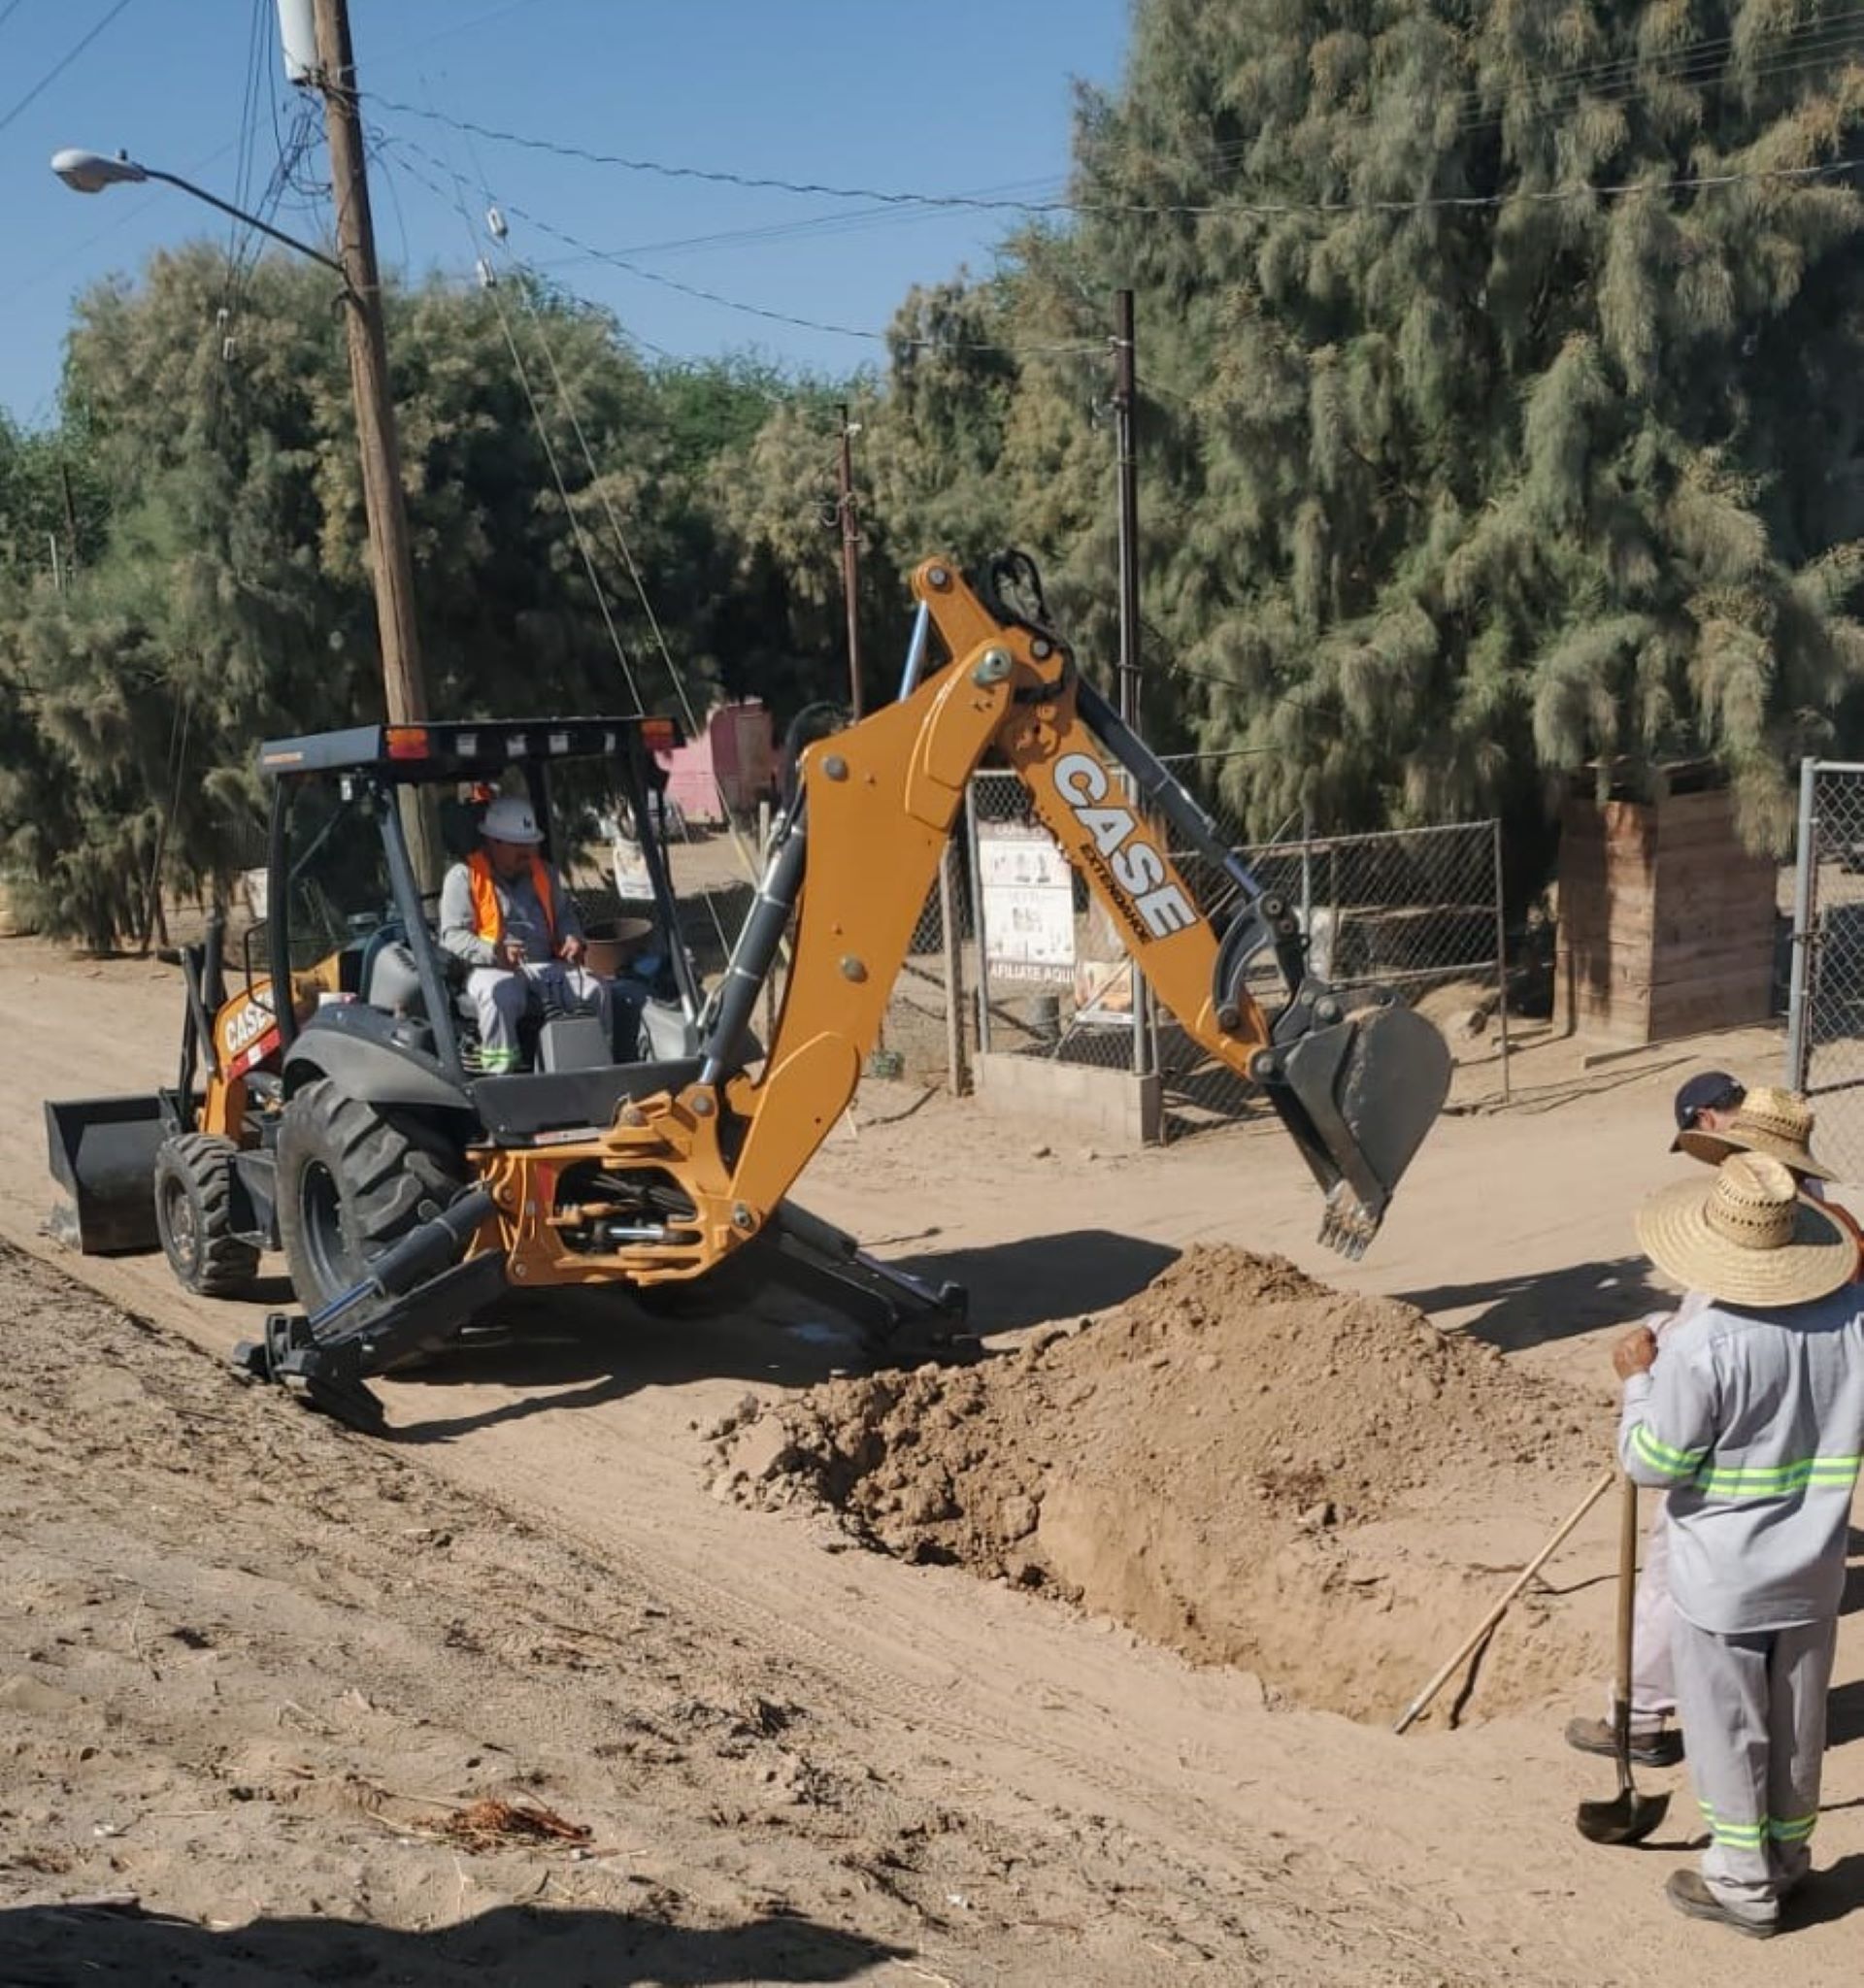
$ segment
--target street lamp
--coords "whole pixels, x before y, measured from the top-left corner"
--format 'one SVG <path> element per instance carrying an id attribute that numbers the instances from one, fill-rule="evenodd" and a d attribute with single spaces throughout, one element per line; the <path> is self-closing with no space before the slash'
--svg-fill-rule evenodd
<path id="1" fill-rule="evenodd" d="M 72 190 L 92 195 L 114 184 L 158 182 L 173 186 L 332 271 L 342 280 L 365 510 L 369 531 L 386 712 L 390 724 L 423 723 L 427 706 L 414 609 L 414 584 L 398 440 L 389 387 L 386 348 L 354 90 L 327 95 L 332 159 L 338 182 L 337 231 L 342 259 L 330 255 L 175 174 L 147 166 L 120 151 L 112 156 L 81 149 L 64 149 L 51 156 L 51 169 Z M 409 841 L 422 885 L 438 884 L 441 863 L 438 814 L 410 789 Z M 327 66 L 332 75 L 353 77 L 346 23 L 340 21 Z"/>
<path id="2" fill-rule="evenodd" d="M 144 165 L 119 152 L 113 156 L 82 149 L 64 149 L 52 155 L 50 168 L 72 190 L 91 195 L 115 184 L 157 182 L 172 185 L 335 272 L 341 278 L 348 278 L 342 264 L 321 250 L 291 236 L 179 176 Z"/>

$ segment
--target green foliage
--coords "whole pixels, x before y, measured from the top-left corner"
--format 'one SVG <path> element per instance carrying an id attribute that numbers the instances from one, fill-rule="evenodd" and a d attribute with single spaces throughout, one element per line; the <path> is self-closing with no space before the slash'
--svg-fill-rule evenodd
<path id="1" fill-rule="evenodd" d="M 1115 286 L 1138 292 L 1149 724 L 1155 738 L 1263 749 L 1234 763 L 1235 799 L 1264 832 L 1304 802 L 1336 828 L 1537 804 L 1547 774 L 1602 759 L 1631 780 L 1662 759 L 1713 752 L 1731 771 L 1750 840 L 1777 846 L 1787 833 L 1790 762 L 1835 737 L 1864 645 L 1851 615 L 1864 533 L 1858 423 L 1864 413 L 1864 205 L 1847 175 L 1677 187 L 1675 180 L 1811 168 L 1854 152 L 1864 115 L 1864 66 L 1783 56 L 1830 8 L 1574 0 L 1144 0 L 1123 86 L 1081 103 L 1075 193 L 1091 212 L 1067 237 L 1021 241 L 991 282 L 914 301 L 906 328 L 1020 348 L 1105 334 Z M 1015 537 L 1056 568 L 1092 655 L 1111 648 L 1113 451 L 1083 415 L 1109 389 L 1104 361 L 899 350 L 890 383 L 887 531 L 897 543 Z"/>
<path id="2" fill-rule="evenodd" d="M 17 905 L 49 931 L 103 946 L 139 926 L 158 842 L 168 889 L 216 892 L 250 853 L 263 799 L 253 769 L 260 740 L 380 716 L 382 704 L 366 526 L 342 327 L 323 273 L 283 260 L 261 262 L 224 325 L 225 264 L 205 246 L 154 258 L 141 283 L 110 282 L 81 300 L 69 343 L 63 422 L 44 437 L 0 431 L 0 582 L 11 610 L 0 632 L 0 858 Z M 733 465 L 755 453 L 774 394 L 805 423 L 825 388 L 781 393 L 778 377 L 752 360 L 649 370 L 607 316 L 541 284 L 486 292 L 434 282 L 388 295 L 387 318 L 426 675 L 433 709 L 465 714 L 681 708 L 673 672 L 701 710 L 716 683 L 770 691 L 739 576 L 748 561 L 730 523 Z M 65 532 L 60 462 L 72 460 L 82 556 L 62 592 L 50 586 L 46 531 Z M 773 570 L 761 604 L 771 626 L 809 621 L 824 603 L 805 584 L 792 613 L 787 570 Z M 771 679 L 786 695 L 819 690 L 804 658 Z"/>
<path id="3" fill-rule="evenodd" d="M 1843 54 L 1836 0 L 1138 0 L 1127 76 L 1112 94 L 1081 93 L 1073 168 L 1081 218 L 1008 239 L 992 274 L 915 288 L 895 316 L 883 378 L 800 381 L 754 358 L 644 365 L 611 318 L 536 279 L 483 292 L 433 282 L 389 296 L 389 332 L 428 673 L 436 708 L 487 713 L 678 703 L 667 657 L 694 691 L 762 695 L 779 716 L 848 686 L 834 477 L 840 403 L 855 421 L 868 695 L 884 695 L 905 635 L 903 575 L 934 550 L 969 560 L 1010 543 L 1036 551 L 1087 668 L 1103 676 L 1115 645 L 1111 326 L 1116 287 L 1139 296 L 1145 728 L 1157 743 L 1228 752 L 1225 797 L 1264 833 L 1303 806 L 1338 831 L 1498 809 L 1513 825 L 1541 819 L 1548 779 L 1595 763 L 1634 785 L 1664 760 L 1713 753 L 1731 773 L 1751 843 L 1783 841 L 1791 762 L 1810 749 L 1857 749 L 1864 531 L 1864 204 L 1851 172 L 1820 172 L 1864 142 L 1864 66 Z M 105 942 L 134 920 L 163 820 L 170 886 L 216 889 L 255 811 L 254 741 L 379 710 L 373 610 L 342 332 L 322 272 L 266 261 L 223 327 L 224 264 L 203 247 L 80 301 L 57 429 L 0 439 L 0 863 L 50 927 Z"/>

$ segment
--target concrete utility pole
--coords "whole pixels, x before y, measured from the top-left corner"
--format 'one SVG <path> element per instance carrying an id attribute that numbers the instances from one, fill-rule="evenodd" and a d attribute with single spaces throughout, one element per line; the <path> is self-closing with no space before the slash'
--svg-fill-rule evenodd
<path id="1" fill-rule="evenodd" d="M 390 724 L 419 724 L 427 718 L 428 707 L 416 619 L 398 432 L 390 390 L 380 284 L 347 0 L 314 0 L 317 87 L 324 100 L 338 251 L 348 287 L 346 320 L 387 719 Z M 438 884 L 440 853 L 432 812 L 410 808 L 404 812 L 415 869 L 424 888 Z"/>
<path id="2" fill-rule="evenodd" d="M 840 421 L 838 515 L 840 524 L 848 640 L 851 716 L 858 721 L 864 711 L 858 622 L 858 522 L 851 472 L 851 437 L 857 430 L 849 425 L 848 405 L 839 407 Z"/>

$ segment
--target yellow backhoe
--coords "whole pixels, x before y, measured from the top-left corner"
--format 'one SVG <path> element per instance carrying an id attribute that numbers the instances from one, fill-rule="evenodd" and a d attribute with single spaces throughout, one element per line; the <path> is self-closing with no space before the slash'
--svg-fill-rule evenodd
<path id="1" fill-rule="evenodd" d="M 1031 562 L 1008 553 L 969 583 L 949 560 L 927 560 L 912 577 L 919 613 L 901 698 L 804 748 L 752 906 L 719 983 L 704 995 L 681 942 L 663 845 L 643 833 L 656 929 L 649 969 L 616 1002 L 613 1033 L 594 1036 L 586 1017 L 540 1016 L 516 1074 L 481 1066 L 472 1015 L 412 868 L 400 807 L 410 788 L 436 789 L 459 848 L 472 845 L 474 799 L 519 789 L 559 845 L 570 810 L 621 803 L 642 825 L 653 820 L 652 753 L 672 737 L 666 720 L 586 718 L 374 726 L 266 745 L 260 760 L 274 792 L 266 910 L 232 989 L 216 928 L 184 960 L 188 1003 L 175 1085 L 149 1098 L 82 1100 L 48 1106 L 51 1166 L 69 1194 L 71 1238 L 83 1249 L 164 1248 L 183 1284 L 227 1295 L 250 1283 L 264 1248 L 283 1248 L 301 1312 L 276 1314 L 241 1356 L 245 1369 L 365 1428 L 381 1421 L 367 1378 L 441 1346 L 503 1291 L 581 1284 L 654 1287 L 701 1279 L 752 1250 L 765 1270 L 864 1308 L 882 1333 L 961 1326 L 965 1298 L 889 1270 L 785 1197 L 852 1097 L 972 775 L 993 755 L 1012 767 L 1162 1003 L 1210 1056 L 1262 1088 L 1323 1192 L 1322 1236 L 1351 1256 L 1363 1251 L 1447 1094 L 1450 1057 L 1438 1032 L 1381 987 L 1340 993 L 1310 972 L 1295 911 L 1260 886 L 1193 800 L 1085 679 L 1047 615 Z M 787 934 L 794 949 L 772 1042 L 760 1050 L 750 1023 Z M 1194 850 L 1223 903 L 1207 915 L 1167 850 Z M 1279 984 L 1269 1012 L 1251 988 Z"/>

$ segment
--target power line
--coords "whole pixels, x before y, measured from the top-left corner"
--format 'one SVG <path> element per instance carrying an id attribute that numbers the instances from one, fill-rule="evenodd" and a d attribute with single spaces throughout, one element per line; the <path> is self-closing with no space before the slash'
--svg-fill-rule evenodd
<path id="1" fill-rule="evenodd" d="M 130 4 L 130 0 L 116 0 L 108 12 L 63 57 L 8 111 L 0 116 L 0 131 L 4 131 L 20 115 L 60 76 L 65 72 Z"/>
<path id="2" fill-rule="evenodd" d="M 631 277 L 733 312 L 796 328 L 927 350 L 993 352 L 1015 356 L 1079 354 L 1105 350 L 1105 339 L 1047 345 L 1009 346 L 991 342 L 901 337 L 887 332 L 812 319 L 738 300 L 643 267 L 622 256 L 599 249 L 516 205 L 501 201 L 497 205 L 507 216 L 523 220 L 542 234 L 576 250 L 582 256 L 616 267 Z M 383 141 L 402 154 L 402 168 L 441 198 L 447 197 L 406 160 L 410 152 L 441 171 L 449 171 L 445 162 L 408 138 L 389 135 Z"/>
<path id="3" fill-rule="evenodd" d="M 21 0 L 7 0 L 6 6 L 0 10 L 0 26 L 4 26 L 7 20 L 21 3 Z"/>
<path id="4" fill-rule="evenodd" d="M 533 137 L 378 96 L 378 107 L 411 115 L 498 143 L 553 155 L 652 176 L 738 187 L 867 202 L 880 207 L 971 212 L 1167 218 L 1247 214 L 1266 217 L 1354 212 L 1399 212 L 1500 206 L 1515 200 L 1562 199 L 1589 193 L 1606 197 L 1650 189 L 1637 182 L 1551 189 L 1523 189 L 1496 195 L 1444 195 L 1393 201 L 1271 202 L 1237 201 L 1160 203 L 1023 198 L 989 194 L 935 193 L 845 185 L 678 164 L 598 151 L 564 141 Z M 1681 176 L 1661 183 L 1658 191 L 1718 186 L 1740 180 L 1801 177 L 1842 169 L 1834 168 L 1758 169 L 1715 175 Z M 1494 113 L 1466 128 L 1500 119 Z M 1463 93 L 1463 101 L 1481 96 L 1480 88 Z M 1541 115 L 1556 115 L 1559 106 L 1544 106 Z M 1830 33 L 1830 22 L 1808 25 Z M 583 249 L 601 259 L 615 259 L 598 251 Z M 1647 58 L 1651 67 L 1666 58 Z"/>

